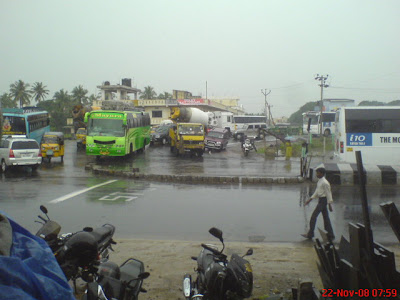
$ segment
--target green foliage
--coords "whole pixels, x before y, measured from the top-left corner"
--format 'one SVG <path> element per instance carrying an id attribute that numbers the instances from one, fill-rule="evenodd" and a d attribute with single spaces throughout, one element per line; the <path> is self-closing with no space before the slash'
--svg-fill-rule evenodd
<path id="1" fill-rule="evenodd" d="M 83 88 L 83 86 L 82 85 L 78 85 L 80 86 L 76 87 L 72 90 L 72 94 L 71 98 L 75 105 L 81 104 L 84 105 L 84 106 L 89 104 L 89 97 L 87 96 L 88 92 L 88 90 Z"/>
<path id="2" fill-rule="evenodd" d="M 156 98 L 161 99 L 172 99 L 172 94 L 171 94 L 167 92 L 163 92 L 165 93 L 160 93 L 158 97 Z"/>
<path id="3" fill-rule="evenodd" d="M 29 84 L 24 83 L 22 80 L 19 80 L 14 83 L 10 85 L 10 95 L 13 99 L 13 101 L 17 103 L 19 102 L 20 108 L 24 106 L 24 105 L 28 105 L 30 104 L 31 92 L 29 89 Z"/>
<path id="4" fill-rule="evenodd" d="M 315 106 L 318 106 L 318 101 L 314 102 L 309 102 L 303 105 L 298 111 L 294 113 L 288 118 L 288 122 L 293 125 L 299 125 L 299 126 L 303 124 L 303 118 L 302 113 L 314 110 Z"/>
<path id="5" fill-rule="evenodd" d="M 4 92 L 1 96 L 0 100 L 1 102 L 1 107 L 4 108 L 17 108 L 17 104 L 16 103 L 9 94 L 5 93 Z"/>
<path id="6" fill-rule="evenodd" d="M 378 101 L 362 101 L 357 105 L 360 106 L 400 106 L 400 100 L 395 100 L 387 103 Z"/>
<path id="7" fill-rule="evenodd" d="M 141 99 L 155 99 L 157 95 L 156 92 L 155 92 L 153 87 L 149 86 L 145 87 L 143 92 L 141 93 L 140 98 Z"/>
<path id="8" fill-rule="evenodd" d="M 39 103 L 45 99 L 49 92 L 43 84 L 44 83 L 39 82 L 35 82 L 31 90 L 32 94 L 33 94 L 32 99 L 36 101 L 35 102 Z"/>

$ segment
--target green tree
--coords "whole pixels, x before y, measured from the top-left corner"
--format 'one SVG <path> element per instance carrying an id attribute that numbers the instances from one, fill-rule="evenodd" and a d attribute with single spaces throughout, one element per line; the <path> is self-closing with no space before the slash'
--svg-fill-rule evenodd
<path id="1" fill-rule="evenodd" d="M 386 105 L 385 103 L 378 101 L 362 101 L 357 105 L 360 106 L 382 106 Z"/>
<path id="2" fill-rule="evenodd" d="M 169 92 L 163 92 L 165 93 L 160 93 L 158 97 L 158 99 L 172 99 L 172 94 L 168 93 Z"/>
<path id="3" fill-rule="evenodd" d="M 39 82 L 35 82 L 31 90 L 32 94 L 32 99 L 36 101 L 35 102 L 39 103 L 44 100 L 47 95 L 49 94 L 49 90 L 45 89 L 48 88 L 42 84 L 44 83 Z"/>
<path id="4" fill-rule="evenodd" d="M 72 101 L 72 96 L 68 94 L 68 92 L 62 89 L 54 94 L 53 100 L 48 101 L 44 101 L 44 104 L 40 103 L 42 107 L 48 111 L 50 115 L 50 125 L 52 130 L 59 131 L 63 131 L 63 127 L 67 125 L 67 119 L 71 114 L 72 108 L 74 104 L 73 99 Z"/>
<path id="5" fill-rule="evenodd" d="M 10 94 L 14 101 L 17 103 L 19 102 L 21 109 L 24 105 L 28 105 L 30 104 L 31 92 L 29 89 L 29 84 L 25 84 L 22 80 L 19 80 L 14 83 L 10 85 Z"/>
<path id="6" fill-rule="evenodd" d="M 93 94 L 91 94 L 88 99 L 88 105 L 92 106 L 94 101 L 98 100 L 97 99 L 97 97 Z"/>
<path id="7" fill-rule="evenodd" d="M 400 106 L 400 100 L 396 100 L 389 102 L 388 105 L 391 106 Z"/>
<path id="8" fill-rule="evenodd" d="M 318 106 L 319 101 L 314 101 L 316 102 L 309 102 L 303 105 L 298 111 L 294 113 L 288 118 L 288 122 L 292 124 L 293 125 L 302 125 L 303 123 L 303 118 L 302 113 L 314 110 L 315 107 Z"/>
<path id="9" fill-rule="evenodd" d="M 140 99 L 155 99 L 157 95 L 156 92 L 155 92 L 153 87 L 149 86 L 148 86 L 146 87 L 145 87 L 143 92 L 141 94 Z"/>
<path id="10" fill-rule="evenodd" d="M 80 86 L 74 88 L 72 91 L 72 98 L 76 105 L 79 104 L 85 105 L 89 104 L 89 100 L 87 94 L 88 94 L 88 90 L 84 89 L 82 85 L 78 85 Z"/>
<path id="11" fill-rule="evenodd" d="M 1 103 L 0 107 L 3 108 L 17 108 L 17 104 L 16 103 L 8 93 L 3 93 L 0 99 Z"/>

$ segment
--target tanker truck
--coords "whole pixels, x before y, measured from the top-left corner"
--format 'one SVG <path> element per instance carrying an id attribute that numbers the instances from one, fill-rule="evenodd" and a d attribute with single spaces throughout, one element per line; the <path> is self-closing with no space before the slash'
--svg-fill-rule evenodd
<path id="1" fill-rule="evenodd" d="M 171 152 L 178 156 L 187 153 L 200 157 L 203 155 L 205 146 L 204 143 L 206 128 L 210 122 L 209 113 L 204 112 L 196 108 L 186 107 L 172 107 L 170 118 L 175 124 L 170 129 L 169 135 L 171 143 L 170 148 Z"/>

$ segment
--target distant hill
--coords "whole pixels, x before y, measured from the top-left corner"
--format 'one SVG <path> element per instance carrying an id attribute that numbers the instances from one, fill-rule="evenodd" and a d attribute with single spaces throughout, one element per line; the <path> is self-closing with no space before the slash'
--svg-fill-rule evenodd
<path id="1" fill-rule="evenodd" d="M 315 102 L 309 102 L 302 106 L 298 111 L 294 113 L 288 118 L 288 122 L 293 125 L 299 125 L 299 126 L 303 124 L 303 118 L 302 113 L 314 110 L 315 107 L 318 106 L 318 101 L 313 101 Z"/>

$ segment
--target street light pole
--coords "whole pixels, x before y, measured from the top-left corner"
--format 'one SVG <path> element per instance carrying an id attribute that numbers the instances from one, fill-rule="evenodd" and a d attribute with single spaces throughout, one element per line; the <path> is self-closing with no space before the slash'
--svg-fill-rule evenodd
<path id="1" fill-rule="evenodd" d="M 327 83 L 326 85 L 326 80 L 327 80 L 329 75 L 327 74 L 326 76 L 317 74 L 315 78 L 315 80 L 321 81 L 319 85 L 321 89 L 320 109 L 319 126 L 320 135 L 322 136 L 322 122 L 323 104 L 323 88 L 326 88 L 330 86 Z"/>
<path id="2" fill-rule="evenodd" d="M 267 89 L 262 90 L 261 88 L 261 92 L 265 97 L 265 116 L 267 120 L 268 118 L 268 125 L 272 124 L 271 123 L 271 121 L 268 117 L 268 110 L 269 106 L 267 102 L 267 95 L 269 95 L 271 92 L 271 90 L 268 91 L 268 93 L 267 93 Z"/>

